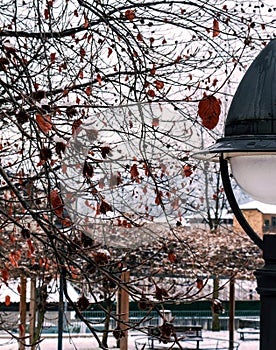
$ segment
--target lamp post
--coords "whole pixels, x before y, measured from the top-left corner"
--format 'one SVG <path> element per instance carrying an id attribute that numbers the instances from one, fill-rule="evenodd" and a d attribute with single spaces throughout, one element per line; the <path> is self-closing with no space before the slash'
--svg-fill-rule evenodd
<path id="1" fill-rule="evenodd" d="M 256 234 L 244 217 L 236 201 L 231 185 L 229 170 L 230 163 L 232 174 L 239 186 L 254 198 L 265 203 L 276 204 L 276 40 L 272 40 L 259 54 L 250 66 L 239 85 L 231 104 L 225 124 L 224 137 L 219 140 L 204 153 L 218 154 L 220 161 L 220 167 L 225 193 L 235 216 L 244 230 L 256 245 L 263 250 L 263 256 L 265 263 L 264 267 L 255 271 L 255 275 L 257 279 L 257 291 L 260 295 L 260 350 L 276 350 L 276 234 L 264 235 L 262 239 Z"/>

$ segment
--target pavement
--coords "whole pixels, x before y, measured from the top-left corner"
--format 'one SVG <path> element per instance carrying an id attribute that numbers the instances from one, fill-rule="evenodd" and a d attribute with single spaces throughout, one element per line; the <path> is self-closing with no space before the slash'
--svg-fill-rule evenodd
<path id="1" fill-rule="evenodd" d="M 66 334 L 65 334 L 62 341 L 62 350 L 96 350 L 100 349 L 97 344 L 96 340 L 88 334 L 75 334 L 70 337 Z M 203 331 L 203 337 L 204 341 L 200 343 L 200 349 L 221 349 L 219 345 L 223 345 L 223 350 L 228 349 L 228 332 L 226 331 L 215 332 L 207 331 Z M 242 341 L 239 339 L 239 335 L 236 331 L 235 335 L 235 339 L 239 344 L 239 348 L 235 347 L 234 349 L 243 350 L 259 350 L 259 341 L 256 336 L 253 339 L 252 336 L 248 336 L 246 340 Z M 58 340 L 56 334 L 47 334 L 40 344 L 37 350 L 58 350 Z M 18 344 L 16 340 L 12 340 L 7 336 L 0 336 L 0 350 L 18 350 Z M 142 334 L 130 332 L 128 342 L 128 350 L 136 350 L 135 345 L 135 340 L 144 336 Z M 116 350 L 116 341 L 112 335 L 108 340 L 109 349 Z M 185 341 L 185 349 L 195 349 L 196 347 L 195 341 L 189 348 Z M 224 341 L 220 340 L 224 338 Z"/>

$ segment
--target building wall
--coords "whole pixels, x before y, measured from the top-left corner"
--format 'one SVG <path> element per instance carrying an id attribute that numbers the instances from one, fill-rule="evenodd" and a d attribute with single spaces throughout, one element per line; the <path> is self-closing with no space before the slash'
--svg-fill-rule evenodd
<path id="1" fill-rule="evenodd" d="M 263 234 L 264 216 L 261 212 L 256 209 L 245 209 L 247 210 L 242 210 L 242 212 L 245 218 L 256 233 L 259 234 L 262 238 Z M 235 216 L 233 222 L 233 230 L 237 232 L 244 232 L 237 220 Z"/>
<path id="2" fill-rule="evenodd" d="M 276 214 L 266 214 L 263 216 L 264 224 L 264 232 L 268 232 L 275 233 L 276 231 Z"/>

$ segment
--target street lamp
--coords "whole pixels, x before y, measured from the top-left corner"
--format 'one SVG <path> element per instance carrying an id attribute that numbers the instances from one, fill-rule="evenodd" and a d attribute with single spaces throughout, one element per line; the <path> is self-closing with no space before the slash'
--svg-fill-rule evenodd
<path id="1" fill-rule="evenodd" d="M 257 291 L 260 295 L 260 350 L 276 350 L 276 234 L 265 234 L 262 239 L 256 234 L 244 217 L 236 201 L 231 185 L 229 170 L 230 165 L 232 174 L 239 186 L 254 198 L 265 203 L 276 204 L 276 39 L 271 41 L 259 54 L 250 66 L 239 85 L 231 104 L 225 124 L 224 137 L 219 140 L 204 153 L 218 154 L 220 161 L 220 169 L 225 193 L 235 216 L 244 230 L 257 246 L 263 250 L 263 256 L 265 263 L 264 267 L 255 271 L 255 275 L 257 279 Z"/>

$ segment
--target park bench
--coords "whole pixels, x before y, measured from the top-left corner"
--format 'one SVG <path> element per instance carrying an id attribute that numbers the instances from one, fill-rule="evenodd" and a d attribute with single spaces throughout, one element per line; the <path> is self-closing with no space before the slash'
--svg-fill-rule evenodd
<path id="1" fill-rule="evenodd" d="M 199 349 L 199 348 L 200 341 L 203 341 L 202 332 L 202 326 L 200 325 L 174 325 L 174 327 L 176 334 L 177 338 L 182 342 L 188 341 L 192 341 L 196 342 L 196 348 L 194 349 Z M 160 344 L 159 340 L 161 339 L 157 338 L 161 336 L 159 327 L 150 327 L 149 330 L 148 335 L 149 333 L 149 339 L 150 349 L 165 349 L 168 347 L 164 344 Z M 170 341 L 174 341 L 173 337 Z"/>
<path id="2" fill-rule="evenodd" d="M 244 340 L 245 338 L 245 334 L 255 335 L 253 334 L 259 335 L 260 331 L 260 323 L 259 319 L 245 319 L 241 318 L 240 320 L 239 318 L 239 327 L 237 331 L 240 335 L 240 340 Z"/>

